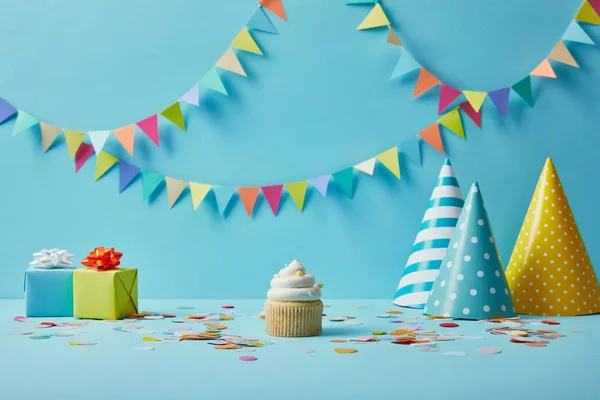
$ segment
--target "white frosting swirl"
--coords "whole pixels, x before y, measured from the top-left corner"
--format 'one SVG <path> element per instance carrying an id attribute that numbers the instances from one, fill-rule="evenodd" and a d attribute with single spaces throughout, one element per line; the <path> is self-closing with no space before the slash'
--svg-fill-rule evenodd
<path id="1" fill-rule="evenodd" d="M 268 299 L 280 301 L 315 301 L 320 299 L 321 295 L 321 290 L 319 285 L 315 284 L 315 279 L 313 275 L 305 273 L 305 269 L 299 261 L 295 260 L 281 270 L 278 275 L 274 276 L 270 283 L 271 287 L 267 294 Z"/>

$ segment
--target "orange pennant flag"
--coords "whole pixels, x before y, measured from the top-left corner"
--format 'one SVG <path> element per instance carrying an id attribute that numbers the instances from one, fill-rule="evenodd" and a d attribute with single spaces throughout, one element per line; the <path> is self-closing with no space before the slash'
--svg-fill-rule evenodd
<path id="1" fill-rule="evenodd" d="M 286 21 L 287 21 L 287 19 L 284 8 L 282 2 L 282 0 L 261 0 L 259 3 L 260 6 L 267 9 L 281 18 Z"/>
<path id="2" fill-rule="evenodd" d="M 249 217 L 251 216 L 255 205 L 260 188 L 258 187 L 242 187 L 237 189 L 241 200 L 247 213 Z"/>
<path id="3" fill-rule="evenodd" d="M 556 75 L 551 66 L 547 58 L 543 62 L 530 73 L 531 76 L 537 76 L 551 78 L 556 78 Z"/>
<path id="4" fill-rule="evenodd" d="M 402 46 L 402 44 L 399 38 L 395 32 L 390 25 L 387 39 L 387 43 L 403 47 Z"/>
<path id="5" fill-rule="evenodd" d="M 578 64 L 569 51 L 563 41 L 559 41 L 548 57 L 549 59 L 557 61 L 574 67 L 579 68 Z"/>
<path id="6" fill-rule="evenodd" d="M 441 154 L 445 154 L 445 153 L 440 133 L 439 126 L 437 123 L 433 123 L 433 124 L 426 128 L 417 135 L 424 139 L 429 145 L 430 145 L 440 152 Z"/>
<path id="7" fill-rule="evenodd" d="M 115 136 L 130 155 L 133 155 L 134 145 L 134 133 L 135 125 L 132 124 L 112 131 Z"/>
<path id="8" fill-rule="evenodd" d="M 419 76 L 416 85 L 413 95 L 413 99 L 418 96 L 440 83 L 440 80 L 428 71 L 425 68 L 421 67 Z"/>

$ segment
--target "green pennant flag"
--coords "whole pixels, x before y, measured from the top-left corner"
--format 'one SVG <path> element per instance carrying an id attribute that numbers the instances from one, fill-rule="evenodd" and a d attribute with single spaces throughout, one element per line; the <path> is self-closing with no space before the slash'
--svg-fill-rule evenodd
<path id="1" fill-rule="evenodd" d="M 289 183 L 284 185 L 290 196 L 299 210 L 301 212 L 302 212 L 304 204 L 306 189 L 307 185 L 307 181 L 301 181 L 299 182 Z"/>
<path id="2" fill-rule="evenodd" d="M 332 174 L 334 180 L 341 189 L 351 198 L 353 197 L 353 168 L 349 166 L 349 168 L 342 170 Z"/>
<path id="3" fill-rule="evenodd" d="M 229 95 L 218 73 L 216 68 L 213 68 L 206 73 L 206 74 L 198 83 L 199 86 L 216 91 L 225 95 Z"/>
<path id="4" fill-rule="evenodd" d="M 528 76 L 524 78 L 518 82 L 513 85 L 512 88 L 526 103 L 533 107 L 533 99 L 531 83 L 531 78 L 528 74 Z"/>
<path id="5" fill-rule="evenodd" d="M 149 201 L 150 197 L 163 181 L 164 180 L 164 176 L 154 172 L 148 171 L 142 171 L 143 197 L 145 201 Z"/>
<path id="6" fill-rule="evenodd" d="M 182 113 L 179 100 L 164 110 L 160 112 L 160 116 L 161 115 L 166 118 L 174 124 L 181 128 L 184 131 L 186 131 L 186 127 L 184 119 Z"/>
<path id="7" fill-rule="evenodd" d="M 18 114 L 13 130 L 13 136 L 18 134 L 39 123 L 38 119 L 26 112 L 22 110 L 18 110 Z"/>

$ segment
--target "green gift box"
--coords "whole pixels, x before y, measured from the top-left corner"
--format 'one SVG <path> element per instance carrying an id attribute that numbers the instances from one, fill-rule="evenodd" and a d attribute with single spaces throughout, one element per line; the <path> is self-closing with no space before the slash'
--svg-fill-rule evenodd
<path id="1" fill-rule="evenodd" d="M 75 318 L 114 320 L 126 318 L 133 314 L 138 313 L 137 269 L 113 269 L 105 271 L 99 271 L 89 268 L 81 268 L 73 271 L 73 301 L 74 305 L 73 312 Z"/>

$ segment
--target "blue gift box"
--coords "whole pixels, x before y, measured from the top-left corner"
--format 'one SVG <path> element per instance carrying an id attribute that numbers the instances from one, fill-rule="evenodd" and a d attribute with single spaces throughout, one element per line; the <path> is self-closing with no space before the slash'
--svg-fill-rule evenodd
<path id="1" fill-rule="evenodd" d="M 43 268 L 30 267 L 26 270 L 25 277 L 25 285 L 26 317 L 73 317 L 73 272 L 74 268 L 65 267 Z"/>

